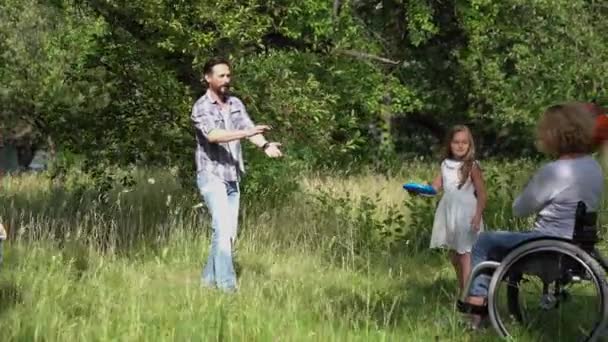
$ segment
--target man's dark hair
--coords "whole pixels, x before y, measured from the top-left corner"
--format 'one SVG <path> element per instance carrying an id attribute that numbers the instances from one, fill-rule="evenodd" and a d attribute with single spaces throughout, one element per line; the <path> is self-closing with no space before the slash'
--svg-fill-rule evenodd
<path id="1" fill-rule="evenodd" d="M 222 57 L 212 57 L 204 64 L 203 71 L 203 76 L 205 75 L 209 75 L 212 71 L 212 70 L 215 65 L 224 64 L 230 67 L 230 62 L 226 59 Z"/>

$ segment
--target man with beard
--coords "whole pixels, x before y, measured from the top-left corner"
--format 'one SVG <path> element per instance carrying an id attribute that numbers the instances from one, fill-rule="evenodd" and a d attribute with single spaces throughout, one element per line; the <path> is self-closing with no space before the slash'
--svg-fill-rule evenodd
<path id="1" fill-rule="evenodd" d="M 239 202 L 240 193 L 239 182 L 245 171 L 240 141 L 245 138 L 262 149 L 267 156 L 273 158 L 282 156 L 279 143 L 267 141 L 262 134 L 271 128 L 266 125 L 254 125 L 248 114 L 242 101 L 229 93 L 231 76 L 229 61 L 219 58 L 211 58 L 204 66 L 203 72 L 204 82 L 208 87 L 206 93 L 196 101 L 192 109 L 191 119 L 195 128 L 197 145 L 195 156 L 197 171 L 197 185 L 212 218 L 212 229 L 211 248 L 207 262 L 202 271 L 202 285 L 208 287 L 216 286 L 220 289 L 229 292 L 236 290 L 237 286 L 232 257 L 232 249 L 237 233 Z"/>

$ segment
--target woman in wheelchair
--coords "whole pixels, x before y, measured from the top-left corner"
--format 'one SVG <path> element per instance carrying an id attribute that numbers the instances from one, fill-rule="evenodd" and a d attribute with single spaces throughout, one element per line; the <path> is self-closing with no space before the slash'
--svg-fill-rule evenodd
<path id="1" fill-rule="evenodd" d="M 577 103 L 569 103 L 550 107 L 544 112 L 537 125 L 537 148 L 553 159 L 538 170 L 515 200 L 512 207 L 515 216 L 524 217 L 537 214 L 532 230 L 525 232 L 499 231 L 488 231 L 481 233 L 472 250 L 472 270 L 482 262 L 491 261 L 500 262 L 515 247 L 539 238 L 555 238 L 555 244 L 573 239 L 577 206 L 582 201 L 588 210 L 594 212 L 599 209 L 604 186 L 602 170 L 599 164 L 591 155 L 596 146 L 593 135 L 595 119 L 593 114 L 585 104 Z M 463 301 L 459 301 L 461 311 L 472 313 L 472 327 L 476 329 L 488 314 L 488 295 L 492 274 L 473 273 L 469 285 L 468 297 L 464 296 Z M 512 310 L 514 303 L 509 303 L 511 314 L 519 315 L 519 310 Z M 491 323 L 496 327 L 503 323 L 494 323 L 494 318 Z M 509 335 L 503 332 L 503 336 Z M 510 276 L 506 273 L 505 278 Z"/>

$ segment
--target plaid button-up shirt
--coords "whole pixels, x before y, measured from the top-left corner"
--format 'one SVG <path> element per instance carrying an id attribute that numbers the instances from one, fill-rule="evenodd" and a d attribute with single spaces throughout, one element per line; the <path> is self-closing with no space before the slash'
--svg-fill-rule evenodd
<path id="1" fill-rule="evenodd" d="M 241 130 L 255 127 L 241 100 L 232 96 L 227 99 L 228 110 L 223 113 L 219 103 L 210 96 L 210 92 L 208 92 L 198 99 L 193 106 L 192 110 L 191 119 L 195 128 L 197 145 L 195 156 L 197 172 L 216 176 L 226 181 L 239 181 L 242 173 L 244 173 L 244 163 L 240 144 L 238 140 L 227 143 L 210 143 L 207 138 L 209 133 L 214 129 L 233 130 Z"/>

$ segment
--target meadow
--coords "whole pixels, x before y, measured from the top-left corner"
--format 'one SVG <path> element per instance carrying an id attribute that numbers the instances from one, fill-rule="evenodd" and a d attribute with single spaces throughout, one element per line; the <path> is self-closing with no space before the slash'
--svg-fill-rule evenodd
<path id="1" fill-rule="evenodd" d="M 210 228 L 207 213 L 194 188 L 181 185 L 170 170 L 139 170 L 134 186 L 113 189 L 107 196 L 99 196 L 83 174 L 74 174 L 60 181 L 50 179 L 46 174 L 26 174 L 2 179 L 0 216 L 10 231 L 5 246 L 5 260 L 0 272 L 0 341 L 425 341 L 496 341 L 494 330 L 468 331 L 455 308 L 457 293 L 456 277 L 444 252 L 427 250 L 436 199 L 410 197 L 400 187 L 407 180 L 429 180 L 435 172 L 432 163 L 416 160 L 383 175 L 368 171 L 350 176 L 304 173 L 297 178 L 298 189 L 266 200 L 251 193 L 242 198 L 241 225 L 235 255 L 240 291 L 232 295 L 200 287 L 200 271 L 208 251 Z M 526 229 L 531 221 L 511 218 L 512 200 L 538 164 L 529 160 L 485 162 L 484 167 L 490 202 L 484 218 L 489 229 Z M 522 341 L 538 340 L 532 331 Z"/>

